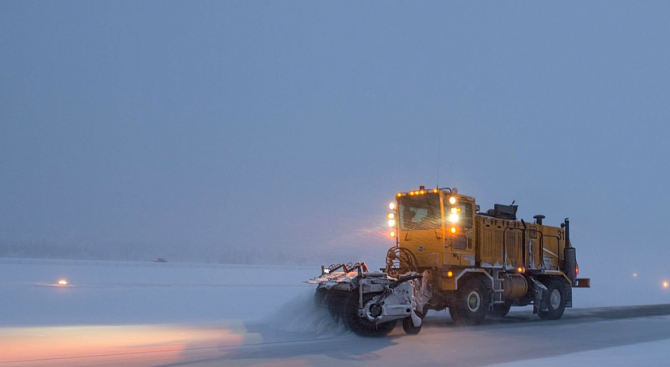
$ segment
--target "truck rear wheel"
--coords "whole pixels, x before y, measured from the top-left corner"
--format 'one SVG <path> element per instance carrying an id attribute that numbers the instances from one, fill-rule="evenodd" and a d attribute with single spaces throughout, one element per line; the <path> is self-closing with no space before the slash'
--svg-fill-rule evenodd
<path id="1" fill-rule="evenodd" d="M 470 279 L 463 284 L 456 293 L 454 301 L 450 307 L 450 314 L 455 323 L 459 325 L 476 325 L 481 323 L 485 318 L 488 312 L 488 308 L 490 300 L 489 292 L 481 280 L 477 279 Z"/>
<path id="2" fill-rule="evenodd" d="M 397 323 L 397 320 L 395 320 L 383 323 L 376 323 L 369 320 L 367 318 L 358 316 L 359 302 L 359 296 L 358 292 L 352 292 L 348 297 L 346 301 L 344 318 L 347 325 L 353 332 L 361 336 L 369 337 L 380 336 L 384 336 L 391 332 L 395 327 Z M 363 304 L 366 305 L 376 294 L 365 294 L 363 297 Z"/>
<path id="3" fill-rule="evenodd" d="M 556 320 L 561 318 L 564 312 L 566 304 L 566 290 L 563 282 L 557 279 L 549 279 L 545 284 L 548 290 L 548 310 L 544 311 L 540 310 L 538 313 L 539 317 L 544 320 Z"/>

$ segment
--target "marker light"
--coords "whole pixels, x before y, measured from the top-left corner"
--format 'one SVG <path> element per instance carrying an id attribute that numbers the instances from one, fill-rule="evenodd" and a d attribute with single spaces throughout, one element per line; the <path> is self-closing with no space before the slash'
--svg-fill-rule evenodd
<path id="1" fill-rule="evenodd" d="M 63 285 L 63 286 L 68 284 L 66 280 L 62 279 L 58 281 L 58 285 Z"/>
<path id="2" fill-rule="evenodd" d="M 456 231 L 456 227 L 451 227 L 450 230 L 451 233 L 454 234 L 455 234 L 457 230 Z"/>
<path id="3" fill-rule="evenodd" d="M 447 273 L 447 277 L 451 278 L 452 276 L 453 278 L 453 273 L 452 271 L 448 271 Z"/>
<path id="4" fill-rule="evenodd" d="M 395 214 L 393 213 L 389 213 L 387 216 L 388 219 L 393 219 L 395 218 Z"/>
<path id="5" fill-rule="evenodd" d="M 454 204 L 456 203 L 456 198 L 452 196 L 452 197 L 449 198 L 449 203 L 453 205 Z"/>
<path id="6" fill-rule="evenodd" d="M 390 237 L 395 238 L 396 233 L 393 231 L 392 231 L 389 233 Z"/>
<path id="7" fill-rule="evenodd" d="M 521 267 L 518 267 L 517 270 L 518 273 L 525 273 L 525 269 Z"/>
<path id="8" fill-rule="evenodd" d="M 396 221 L 393 219 L 389 220 L 388 223 L 389 227 L 394 227 L 396 225 Z"/>
<path id="9" fill-rule="evenodd" d="M 395 210 L 396 206 L 396 204 L 392 202 L 390 203 L 389 204 L 389 209 L 391 210 Z"/>

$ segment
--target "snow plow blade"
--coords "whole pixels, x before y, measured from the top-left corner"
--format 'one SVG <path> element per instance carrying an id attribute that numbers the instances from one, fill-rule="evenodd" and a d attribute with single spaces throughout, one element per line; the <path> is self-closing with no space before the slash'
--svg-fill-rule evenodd
<path id="1" fill-rule="evenodd" d="M 402 320 L 404 330 L 409 334 L 416 334 L 421 330 L 422 321 L 416 311 L 417 305 L 414 293 L 422 275 L 415 273 L 404 274 L 396 279 L 383 272 L 370 272 L 364 261 L 359 263 L 335 264 L 328 267 L 322 266 L 321 275 L 309 280 L 308 283 L 317 284 L 315 296 L 315 301 L 318 306 L 327 308 L 331 316 L 336 320 L 343 323 L 356 334 L 363 336 L 385 336 L 394 329 L 398 322 Z"/>

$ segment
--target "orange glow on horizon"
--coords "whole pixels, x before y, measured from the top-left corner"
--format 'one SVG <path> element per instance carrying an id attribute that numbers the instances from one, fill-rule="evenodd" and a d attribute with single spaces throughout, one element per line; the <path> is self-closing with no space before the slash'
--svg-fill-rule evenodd
<path id="1" fill-rule="evenodd" d="M 177 363 L 183 359 L 186 349 L 219 345 L 222 343 L 227 346 L 238 346 L 244 343 L 241 335 L 225 328 L 206 330 L 184 327 L 153 325 L 127 325 L 123 326 L 81 326 L 4 328 L 2 337 L 5 348 L 0 356 L 0 365 L 18 365 L 42 363 L 58 359 L 61 366 L 119 365 L 129 365 L 141 367 L 162 364 Z"/>

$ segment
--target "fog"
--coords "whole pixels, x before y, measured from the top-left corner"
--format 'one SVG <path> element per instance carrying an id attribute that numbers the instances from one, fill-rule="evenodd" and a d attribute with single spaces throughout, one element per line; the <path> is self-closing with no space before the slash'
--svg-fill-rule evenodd
<path id="1" fill-rule="evenodd" d="M 0 257 L 22 257 L 190 261 L 198 262 L 319 265 L 351 260 L 381 261 L 393 241 L 385 235 L 386 206 L 396 192 L 426 187 L 453 187 L 476 198 L 483 209 L 515 200 L 524 219 L 543 213 L 554 226 L 568 216 L 583 275 L 593 278 L 593 286 L 643 279 L 655 287 L 669 275 L 670 247 L 664 237 L 670 199 L 667 194 L 670 118 L 670 50 L 667 46 L 669 4 L 617 2 L 510 3 L 378 2 L 355 3 L 273 2 L 174 2 L 2 1 L 0 11 Z"/>

